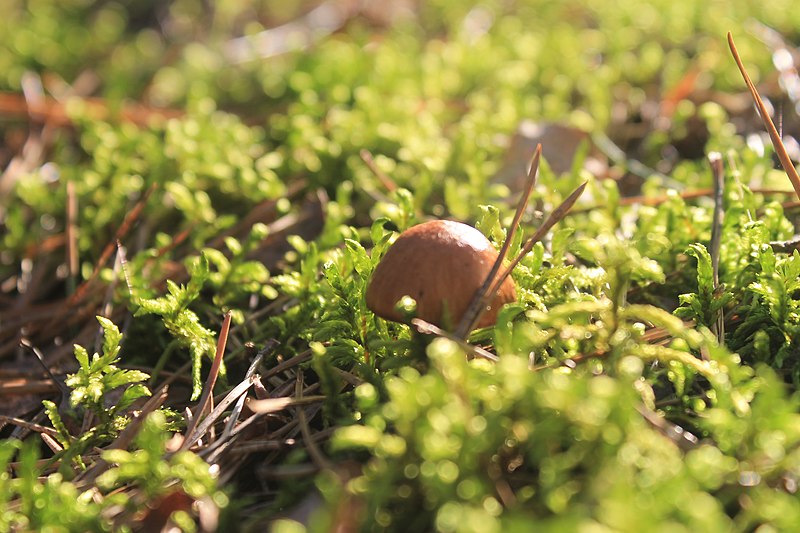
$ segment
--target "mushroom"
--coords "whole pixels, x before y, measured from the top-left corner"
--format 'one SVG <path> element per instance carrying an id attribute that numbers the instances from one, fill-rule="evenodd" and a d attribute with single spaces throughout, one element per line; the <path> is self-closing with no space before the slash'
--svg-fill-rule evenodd
<path id="1" fill-rule="evenodd" d="M 402 322 L 406 319 L 396 307 L 397 302 L 406 295 L 416 300 L 416 317 L 441 327 L 449 327 L 457 325 L 468 308 L 475 293 L 482 285 L 489 274 L 498 256 L 498 252 L 482 233 L 469 225 L 449 220 L 434 220 L 414 226 L 402 233 L 388 250 L 376 268 L 366 293 L 366 305 L 377 315 L 391 321 Z M 516 301 L 515 284 L 508 276 L 501 285 L 476 327 L 485 327 L 495 324 L 498 310 L 505 303 Z"/>

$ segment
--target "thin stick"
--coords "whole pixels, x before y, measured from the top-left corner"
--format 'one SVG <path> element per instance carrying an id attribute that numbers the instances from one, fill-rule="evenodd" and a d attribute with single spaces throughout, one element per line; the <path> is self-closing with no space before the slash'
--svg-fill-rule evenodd
<path id="1" fill-rule="evenodd" d="M 710 252 L 712 264 L 713 278 L 713 285 L 715 292 L 719 287 L 719 269 L 721 242 L 721 236 L 724 212 L 723 212 L 724 174 L 722 157 L 719 152 L 712 152 L 707 156 L 712 169 L 714 190 L 714 210 L 712 224 L 712 231 L 710 247 Z M 715 322 L 712 326 L 712 331 L 717 337 L 720 344 L 722 344 L 724 337 L 724 325 L 723 310 L 719 309 Z"/>
<path id="2" fill-rule="evenodd" d="M 19 378 L 11 380 L 0 380 L 0 397 L 9 396 L 16 396 L 22 394 L 29 394 L 50 393 L 58 390 L 53 381 L 48 379 L 44 380 L 34 380 Z"/>
<path id="3" fill-rule="evenodd" d="M 625 206 L 640 204 L 652 206 L 661 204 L 673 197 L 669 195 L 665 195 L 654 197 L 640 196 L 621 197 L 618 205 Z M 714 192 L 713 188 L 706 188 L 702 189 L 679 192 L 678 196 L 683 199 L 688 200 L 710 196 L 713 196 Z M 793 190 L 772 188 L 766 187 L 750 187 L 751 192 L 759 194 L 790 195 L 796 191 Z M 591 210 L 597 207 L 591 207 L 584 209 L 571 211 L 572 214 Z"/>
<path id="4" fill-rule="evenodd" d="M 0 423 L 6 424 L 10 424 L 27 429 L 31 431 L 43 434 L 46 434 L 52 437 L 58 437 L 58 432 L 54 429 L 34 423 L 15 417 L 0 414 Z"/>
<path id="5" fill-rule="evenodd" d="M 800 250 L 800 238 L 796 237 L 791 239 L 783 241 L 772 241 L 769 243 L 773 251 L 777 253 L 786 253 L 790 254 L 794 252 L 794 250 Z"/>
<path id="6" fill-rule="evenodd" d="M 685 451 L 691 450 L 699 445 L 699 439 L 690 432 L 677 425 L 667 421 L 661 416 L 642 405 L 636 407 L 636 409 L 651 426 L 657 429 L 664 435 L 669 438 Z"/>
<path id="7" fill-rule="evenodd" d="M 800 176 L 795 168 L 778 132 L 770 116 L 768 111 L 755 86 L 751 80 L 744 66 L 733 40 L 732 34 L 728 32 L 727 37 L 729 46 L 733 56 L 755 103 L 776 152 L 783 168 L 792 184 L 799 198 L 800 198 Z"/>
<path id="8" fill-rule="evenodd" d="M 543 147 L 539 143 L 533 156 L 524 191 L 518 203 L 514 217 L 498 256 L 480 288 L 475 293 L 455 332 L 457 338 L 465 339 L 474 326 L 479 320 L 486 307 L 485 302 L 489 302 L 496 292 L 499 284 L 492 290 L 492 284 L 507 254 L 508 250 L 518 228 L 523 213 L 528 204 L 529 198 L 536 181 Z"/>
<path id="9" fill-rule="evenodd" d="M 361 3 L 341 3 L 337 0 L 325 0 L 307 13 L 281 25 L 266 29 L 255 34 L 231 39 L 223 43 L 222 52 L 227 63 L 240 64 L 251 61 L 263 60 L 284 54 L 305 50 L 346 25 L 350 20 L 361 12 Z"/>
<path id="10" fill-rule="evenodd" d="M 66 386 L 64 382 L 56 377 L 50 369 L 45 360 L 44 354 L 27 339 L 24 338 L 20 340 L 19 344 L 34 354 L 38 362 L 48 376 L 59 390 L 64 398 L 68 398 L 72 392 L 70 388 Z"/>
<path id="11" fill-rule="evenodd" d="M 64 451 L 64 449 L 60 443 L 52 436 L 45 433 L 39 433 L 39 435 L 42 440 L 54 454 L 58 454 Z"/>

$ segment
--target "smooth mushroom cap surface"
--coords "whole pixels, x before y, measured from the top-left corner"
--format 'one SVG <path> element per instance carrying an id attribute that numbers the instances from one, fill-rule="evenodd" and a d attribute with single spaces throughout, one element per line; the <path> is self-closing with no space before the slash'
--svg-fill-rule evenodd
<path id="1" fill-rule="evenodd" d="M 406 320 L 394 306 L 404 296 L 409 296 L 417 302 L 416 316 L 440 327 L 455 327 L 467 309 L 474 294 L 480 288 L 498 256 L 498 252 L 481 232 L 466 224 L 445 220 L 434 220 L 414 226 L 402 233 L 388 250 L 376 268 L 366 293 L 366 305 L 377 315 L 388 320 L 400 322 Z M 479 321 L 476 327 L 485 327 L 495 324 L 498 310 L 505 303 L 516 301 L 515 284 L 509 276 L 503 283 L 494 299 Z"/>

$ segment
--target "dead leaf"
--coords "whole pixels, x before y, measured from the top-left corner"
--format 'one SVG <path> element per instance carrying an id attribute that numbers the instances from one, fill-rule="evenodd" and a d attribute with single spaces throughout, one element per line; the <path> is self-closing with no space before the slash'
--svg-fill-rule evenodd
<path id="1" fill-rule="evenodd" d="M 589 133 L 579 129 L 558 123 L 536 122 L 526 120 L 521 122 L 511 139 L 501 168 L 492 178 L 492 182 L 505 184 L 514 192 L 521 191 L 526 181 L 528 168 L 537 145 L 542 144 L 542 155 L 551 169 L 557 174 L 570 171 L 579 149 L 584 142 L 590 142 L 589 154 L 585 162 L 585 168 L 594 176 L 604 176 L 608 170 L 608 161 L 592 142 Z"/>

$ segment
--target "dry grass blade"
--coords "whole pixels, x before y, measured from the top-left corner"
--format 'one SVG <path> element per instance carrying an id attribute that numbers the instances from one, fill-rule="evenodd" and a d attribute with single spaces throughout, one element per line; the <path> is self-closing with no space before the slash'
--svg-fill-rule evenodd
<path id="1" fill-rule="evenodd" d="M 459 344 L 468 354 L 484 358 L 494 362 L 498 362 L 498 357 L 482 348 L 471 344 L 467 342 L 463 339 L 419 318 L 415 318 L 410 321 L 417 329 L 420 333 L 436 335 L 446 338 Z"/>
<path id="2" fill-rule="evenodd" d="M 329 470 L 332 466 L 329 460 L 321 452 L 314 439 L 310 429 L 305 411 L 303 406 L 297 406 L 296 411 L 300 429 L 302 435 L 309 455 L 316 466 L 322 470 Z M 298 372 L 295 387 L 295 397 L 299 400 L 303 398 L 303 374 Z"/>
<path id="3" fill-rule="evenodd" d="M 187 438 L 181 448 L 186 449 L 192 444 L 188 436 L 193 434 L 199 421 L 211 400 L 214 386 L 218 377 L 230 329 L 231 317 L 231 313 L 227 312 L 225 316 L 218 341 L 217 347 L 214 360 L 205 384 L 203 392 L 193 417 L 186 431 Z"/>
<path id="4" fill-rule="evenodd" d="M 231 39 L 224 43 L 223 53 L 227 63 L 240 64 L 250 61 L 262 60 L 288 53 L 304 50 L 342 27 L 361 11 L 361 2 L 341 2 L 337 0 L 329 0 L 319 4 L 312 10 L 296 19 L 281 25 L 267 29 L 255 34 Z"/>
<path id="5" fill-rule="evenodd" d="M 107 244 L 96 263 L 94 268 L 89 278 L 84 281 L 70 297 L 65 308 L 69 309 L 77 302 L 81 301 L 87 292 L 89 287 L 116 249 L 116 243 L 123 239 L 129 232 L 135 222 L 140 216 L 156 187 L 155 182 L 146 190 L 142 196 L 134 206 L 126 215 L 116 232 L 113 240 Z"/>
<path id="6" fill-rule="evenodd" d="M 65 385 L 63 381 L 57 378 L 46 364 L 44 354 L 36 347 L 31 344 L 26 338 L 21 339 L 19 344 L 35 355 L 37 361 L 51 380 L 55 387 L 57 387 L 65 398 L 68 398 L 71 393 L 71 389 Z"/>
<path id="7" fill-rule="evenodd" d="M 280 363 L 266 372 L 262 377 L 266 379 L 277 375 L 312 358 L 312 353 L 310 349 L 302 352 L 287 360 Z"/>
<path id="8" fill-rule="evenodd" d="M 279 343 L 275 340 L 270 340 L 256 355 L 245 374 L 245 379 L 251 379 L 255 374 L 256 370 L 265 356 L 266 355 L 274 350 Z M 243 407 L 246 397 L 240 397 L 231 414 L 231 418 L 225 428 L 223 436 L 228 435 L 232 432 Z M 254 382 L 254 386 L 259 380 L 257 378 Z"/>
<path id="9" fill-rule="evenodd" d="M 792 184 L 799 199 L 800 197 L 800 176 L 795 168 L 779 134 L 770 116 L 768 111 L 755 86 L 749 76 L 744 66 L 733 39 L 732 34 L 728 32 L 727 37 L 730 50 L 754 101 L 776 152 L 783 168 Z"/>
<path id="10" fill-rule="evenodd" d="M 315 396 L 293 397 L 270 398 L 261 400 L 247 400 L 247 406 L 252 412 L 260 414 L 266 414 L 278 412 L 289 407 L 293 407 L 312 404 L 324 400 L 325 396 L 319 395 L 313 395 Z"/>
<path id="11" fill-rule="evenodd" d="M 147 416 L 163 405 L 167 398 L 168 394 L 168 387 L 164 386 L 151 397 L 147 401 L 139 412 L 127 426 L 123 429 L 115 440 L 105 449 L 127 449 L 134 440 Z M 97 461 L 87 470 L 82 474 L 77 479 L 87 484 L 92 482 L 108 468 L 108 463 L 101 458 Z"/>
<path id="12" fill-rule="evenodd" d="M 518 254 L 495 280 L 493 286 L 478 300 L 477 304 L 480 311 L 484 310 L 490 301 L 491 295 L 495 294 L 504 281 L 513 271 L 517 265 L 532 249 L 535 244 L 541 240 L 554 225 L 564 218 L 574 204 L 583 192 L 588 182 L 584 182 L 574 191 L 557 207 L 537 230 L 535 234 L 527 240 Z M 473 328 L 481 314 L 476 314 L 467 330 L 468 332 Z"/>
<path id="13" fill-rule="evenodd" d="M 685 430 L 681 427 L 666 420 L 651 410 L 643 406 L 638 406 L 637 409 L 642 416 L 651 426 L 659 431 L 674 442 L 684 451 L 688 451 L 698 446 L 699 442 L 698 438 L 693 434 Z"/>
<path id="14" fill-rule="evenodd" d="M 256 378 L 252 376 L 242 382 L 229 392 L 225 397 L 192 432 L 187 432 L 187 436 L 181 448 L 186 449 L 190 447 L 203 437 L 229 406 L 245 394 L 252 386 Z M 199 419 L 197 415 L 192 419 L 195 421 Z"/>
<path id="15" fill-rule="evenodd" d="M 498 256 L 493 266 L 482 285 L 474 296 L 456 329 L 455 336 L 464 340 L 480 318 L 486 307 L 485 302 L 489 302 L 500 287 L 500 283 L 492 284 L 500 269 L 517 230 L 523 213 L 528 203 L 530 195 L 535 184 L 542 152 L 542 146 L 538 143 L 531 163 L 525 188 L 519 201 L 512 222 Z"/>
<path id="16" fill-rule="evenodd" d="M 499 287 L 502 282 L 508 277 L 519 262 L 532 250 L 533 246 L 543 238 L 555 224 L 562 220 L 581 195 L 589 182 L 585 182 L 577 188 L 552 212 L 548 218 L 537 230 L 535 234 L 526 241 L 519 253 L 511 262 L 495 282 L 495 286 Z"/>
<path id="17" fill-rule="evenodd" d="M 201 451 L 201 455 L 205 457 L 209 462 L 215 462 L 224 449 L 232 444 L 235 429 L 245 403 L 248 398 L 246 394 L 241 394 L 236 401 L 221 435 L 212 443 L 207 447 Z M 255 371 L 258 367 L 266 354 L 273 350 L 278 343 L 276 340 L 270 340 L 264 348 L 258 352 L 245 374 L 243 381 L 251 381 L 254 387 L 260 384 L 259 377 L 255 375 Z"/>

